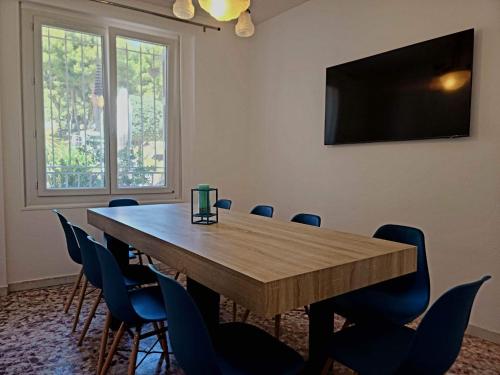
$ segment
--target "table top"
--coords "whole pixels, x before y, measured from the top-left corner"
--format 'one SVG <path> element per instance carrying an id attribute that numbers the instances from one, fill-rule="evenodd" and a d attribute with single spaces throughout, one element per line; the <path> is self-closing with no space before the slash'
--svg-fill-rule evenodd
<path id="1" fill-rule="evenodd" d="M 233 211 L 219 210 L 219 223 L 211 225 L 191 225 L 190 204 L 164 204 L 126 207 L 88 209 L 88 222 L 107 233 L 128 243 L 185 274 L 195 280 L 264 316 L 270 316 L 385 280 L 416 271 L 416 248 L 409 245 L 297 223 L 289 222 Z"/>

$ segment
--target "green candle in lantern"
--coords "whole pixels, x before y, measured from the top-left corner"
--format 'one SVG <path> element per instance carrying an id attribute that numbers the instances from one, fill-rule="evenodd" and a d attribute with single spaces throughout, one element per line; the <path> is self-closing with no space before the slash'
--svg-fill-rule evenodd
<path id="1" fill-rule="evenodd" d="M 209 192 L 210 186 L 207 184 L 200 184 L 198 185 L 199 193 L 199 213 L 202 214 L 208 214 L 210 211 L 210 205 Z"/>

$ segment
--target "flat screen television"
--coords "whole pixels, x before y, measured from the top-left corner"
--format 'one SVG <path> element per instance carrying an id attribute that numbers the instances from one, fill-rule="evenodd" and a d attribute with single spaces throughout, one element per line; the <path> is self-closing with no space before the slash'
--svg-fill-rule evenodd
<path id="1" fill-rule="evenodd" d="M 325 145 L 331 145 L 372 142 L 464 137 L 469 136 L 474 34 L 474 29 L 463 31 L 358 60 L 326 68 Z"/>

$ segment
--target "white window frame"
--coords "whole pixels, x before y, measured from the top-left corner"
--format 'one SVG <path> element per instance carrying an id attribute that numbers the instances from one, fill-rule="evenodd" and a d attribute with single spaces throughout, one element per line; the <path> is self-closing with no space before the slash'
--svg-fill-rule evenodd
<path id="1" fill-rule="evenodd" d="M 79 32 L 86 32 L 102 36 L 101 55 L 103 59 L 103 83 L 107 82 L 108 70 L 107 46 L 106 29 L 95 26 L 81 24 L 77 22 L 69 22 L 46 17 L 34 16 L 34 73 L 35 81 L 34 85 L 35 93 L 35 123 L 36 129 L 35 133 L 37 154 L 37 158 L 38 196 L 88 195 L 100 195 L 109 193 L 110 189 L 110 181 L 109 177 L 110 173 L 110 149 L 109 145 L 110 131 L 109 110 L 105 111 L 103 117 L 104 127 L 105 181 L 104 188 L 59 189 L 47 189 L 46 178 L 46 164 L 45 137 L 43 92 L 42 39 L 41 30 L 44 25 L 63 28 Z M 109 103 L 108 84 L 104 84 L 104 97 L 105 103 Z"/>
<path id="2" fill-rule="evenodd" d="M 146 202 L 177 201 L 181 199 L 181 143 L 180 120 L 180 85 L 179 36 L 174 33 L 144 25 L 106 18 L 95 17 L 51 8 L 23 6 L 21 21 L 21 47 L 22 65 L 24 156 L 25 206 L 30 207 L 58 204 L 83 204 L 108 201 L 112 196 L 134 195 Z M 104 112 L 105 156 L 105 167 L 106 171 L 105 188 L 65 189 L 46 189 L 45 140 L 43 118 L 42 46 L 41 24 L 97 34 L 102 36 L 104 98 L 108 108 Z M 167 186 L 163 187 L 119 188 L 117 182 L 116 135 L 116 35 L 167 45 L 168 51 L 168 106 L 166 180 Z M 129 29 L 138 30 L 133 32 Z"/>
<path id="3" fill-rule="evenodd" d="M 133 187 L 127 188 L 118 186 L 117 144 L 117 116 L 111 116 L 110 137 L 111 146 L 110 150 L 111 168 L 111 190 L 112 194 L 138 194 L 146 192 L 152 193 L 163 192 L 170 192 L 174 190 L 172 182 L 175 178 L 175 172 L 169 165 L 168 161 L 175 159 L 175 155 L 176 123 L 175 114 L 170 112 L 170 109 L 176 108 L 178 95 L 171 95 L 176 92 L 176 82 L 175 75 L 177 56 L 177 41 L 170 38 L 136 32 L 118 28 L 109 27 L 109 52 L 110 88 L 111 94 L 110 111 L 116 115 L 117 109 L 117 70 L 116 47 L 116 37 L 122 37 L 136 39 L 141 41 L 154 43 L 167 46 L 168 51 L 168 55 L 166 78 L 168 116 L 164 119 L 167 121 L 165 134 L 166 140 L 166 151 L 167 163 L 165 163 L 165 178 L 167 183 L 165 187 Z"/>

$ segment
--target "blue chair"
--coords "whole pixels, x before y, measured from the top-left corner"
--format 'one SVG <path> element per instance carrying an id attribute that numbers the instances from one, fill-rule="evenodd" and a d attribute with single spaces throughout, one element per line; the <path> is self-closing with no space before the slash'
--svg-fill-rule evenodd
<path id="1" fill-rule="evenodd" d="M 272 218 L 274 210 L 275 209 L 271 206 L 263 205 L 257 205 L 252 209 L 250 213 L 255 215 L 267 217 Z"/>
<path id="2" fill-rule="evenodd" d="M 81 228 L 75 225 L 70 225 L 73 230 L 79 245 L 81 254 L 84 274 L 88 282 L 99 291 L 86 320 L 78 342 L 78 347 L 82 344 L 102 297 L 102 277 L 99 262 L 95 248 L 94 243 L 89 240 L 89 235 Z M 139 265 L 130 265 L 125 269 L 124 276 L 124 280 L 128 289 L 133 288 L 145 284 L 156 284 L 156 276 L 152 273 L 148 267 Z"/>
<path id="3" fill-rule="evenodd" d="M 293 222 L 319 227 L 321 226 L 321 217 L 317 215 L 313 214 L 304 213 L 300 213 L 296 215 L 290 220 Z"/>
<path id="4" fill-rule="evenodd" d="M 324 372 L 330 367 L 332 359 L 350 368 L 360 375 L 380 374 L 389 375 L 442 375 L 452 366 L 460 351 L 464 334 L 468 324 L 470 315 L 475 297 L 480 287 L 491 276 L 486 276 L 477 281 L 452 288 L 438 299 L 432 306 L 426 314 L 416 330 L 410 328 L 404 325 L 400 325 L 389 322 L 382 324 L 366 324 L 360 323 L 342 330 L 334 334 L 328 349 L 330 359 L 325 367 Z"/>
<path id="5" fill-rule="evenodd" d="M 230 210 L 232 203 L 232 201 L 228 199 L 218 199 L 214 205 L 214 207 Z"/>
<path id="6" fill-rule="evenodd" d="M 165 305 L 168 315 L 169 335 L 174 354 L 179 364 L 187 375 L 258 374 L 298 374 L 303 367 L 304 362 L 300 355 L 292 349 L 258 328 L 244 323 L 231 323 L 221 324 L 211 339 L 201 314 L 188 292 L 176 281 L 160 273 L 150 266 L 157 274 Z"/>
<path id="7" fill-rule="evenodd" d="M 139 262 L 142 266 L 143 262 L 142 257 L 143 253 L 137 249 L 135 249 L 131 246 L 115 238 L 110 235 L 105 233 L 104 235 L 107 244 L 107 248 L 116 256 L 118 261 L 122 268 L 127 266 L 130 259 L 134 259 L 138 257 Z M 108 207 L 117 207 L 138 206 L 139 204 L 135 199 L 127 198 L 120 198 L 118 199 L 114 199 L 109 202 Z M 146 255 L 150 264 L 153 264 L 152 260 L 150 256 Z"/>
<path id="8" fill-rule="evenodd" d="M 381 226 L 375 233 L 373 237 L 413 245 L 417 247 L 417 272 L 393 279 L 333 298 L 333 311 L 346 318 L 346 326 L 350 324 L 364 321 L 371 322 L 386 320 L 399 325 L 407 324 L 422 314 L 428 307 L 430 296 L 430 284 L 425 245 L 425 238 L 423 232 L 416 228 L 391 224 Z"/>
<path id="9" fill-rule="evenodd" d="M 57 216 L 62 226 L 65 236 L 68 254 L 75 263 L 82 265 L 82 259 L 79 247 L 75 236 L 68 221 L 59 211 L 54 209 L 53 211 Z M 84 275 L 82 266 L 78 276 L 74 284 L 70 294 L 66 301 L 64 308 L 64 313 L 68 312 L 75 296 L 78 288 L 81 283 L 80 293 L 73 323 L 72 331 L 74 332 L 78 323 L 82 305 L 87 286 L 87 281 Z"/>
<path id="10" fill-rule="evenodd" d="M 128 374 L 135 374 L 136 363 L 140 340 L 157 334 L 162 347 L 168 366 L 169 360 L 167 343 L 165 334 L 166 330 L 163 324 L 167 317 L 161 292 L 158 286 L 146 287 L 133 290 L 129 290 L 127 284 L 117 261 L 111 252 L 93 239 L 88 237 L 95 247 L 100 266 L 104 298 L 109 311 L 107 315 L 101 341 L 101 347 L 106 348 L 109 329 L 113 317 L 122 322 L 113 340 L 111 347 L 101 370 L 101 375 L 105 375 L 111 364 L 112 360 L 125 331 L 134 328 L 133 344 L 129 360 Z M 143 326 L 152 323 L 155 330 L 146 333 L 142 333 Z M 99 364 L 103 362 L 104 352 L 99 354 Z"/>

